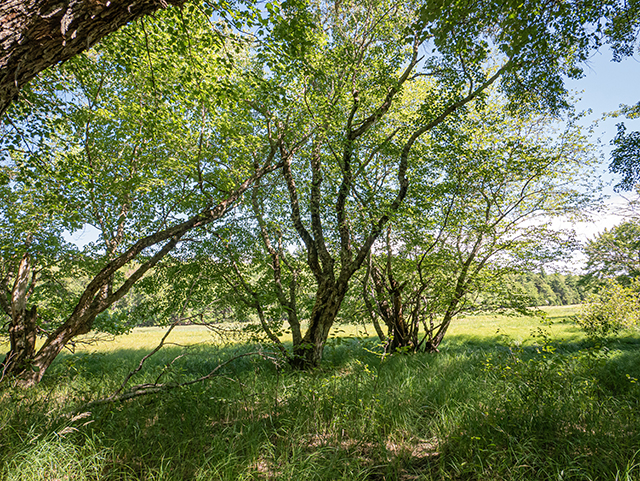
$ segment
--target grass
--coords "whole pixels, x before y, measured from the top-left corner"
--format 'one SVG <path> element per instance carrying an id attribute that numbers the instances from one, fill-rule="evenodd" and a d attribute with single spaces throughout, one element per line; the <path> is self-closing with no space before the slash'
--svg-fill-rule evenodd
<path id="1" fill-rule="evenodd" d="M 458 320 L 438 355 L 396 355 L 381 359 L 375 339 L 358 337 L 354 326 L 337 326 L 343 336 L 331 339 L 321 368 L 309 373 L 292 371 L 259 357 L 246 357 L 229 364 L 219 378 L 167 393 L 81 409 L 87 402 L 112 394 L 126 374 L 163 335 L 159 328 L 140 329 L 113 342 L 79 347 L 75 354 L 61 355 L 37 389 L 21 391 L 5 387 L 0 393 L 0 477 L 9 480 L 127 480 L 533 480 L 542 479 L 640 480 L 640 337 L 629 333 L 611 344 L 609 351 L 592 349 L 566 317 L 576 310 L 548 309 L 548 326 L 534 318 L 475 316 Z M 256 349 L 251 344 L 206 343 L 208 332 L 193 328 L 180 328 L 170 340 L 189 347 L 170 345 L 155 355 L 134 382 L 152 382 L 164 371 L 164 379 L 177 381 L 204 374 L 236 353 Z"/>

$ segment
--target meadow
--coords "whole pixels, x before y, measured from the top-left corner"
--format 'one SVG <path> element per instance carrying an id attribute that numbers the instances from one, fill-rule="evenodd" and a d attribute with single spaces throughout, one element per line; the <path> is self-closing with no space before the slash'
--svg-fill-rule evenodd
<path id="1" fill-rule="evenodd" d="M 469 316 L 456 321 L 438 354 L 384 355 L 371 326 L 339 325 L 326 348 L 321 368 L 310 372 L 293 371 L 279 360 L 275 348 L 241 340 L 224 341 L 198 325 L 176 328 L 167 339 L 167 345 L 148 360 L 128 384 L 177 383 L 208 374 L 218 365 L 238 355 L 259 352 L 231 361 L 206 381 L 121 402 L 94 403 L 116 392 L 125 377 L 159 341 L 165 330 L 145 327 L 111 341 L 77 346 L 75 352 L 60 355 L 40 385 L 30 391 L 4 387 L 0 394 L 0 478 L 8 480 L 426 480 L 640 480 L 640 337 L 637 332 L 624 332 L 605 347 L 590 344 L 569 318 L 577 307 L 546 308 L 546 319 L 495 315 Z"/>

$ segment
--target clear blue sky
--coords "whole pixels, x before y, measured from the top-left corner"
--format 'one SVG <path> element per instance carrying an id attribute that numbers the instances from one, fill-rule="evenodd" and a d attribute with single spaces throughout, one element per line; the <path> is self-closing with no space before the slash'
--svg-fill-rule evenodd
<path id="1" fill-rule="evenodd" d="M 587 117 L 587 122 L 598 120 L 605 114 L 619 109 L 621 104 L 633 105 L 640 102 L 640 56 L 636 53 L 635 57 L 628 57 L 618 63 L 611 61 L 612 56 L 609 51 L 603 49 L 602 53 L 594 53 L 584 70 L 586 75 L 581 79 L 567 81 L 566 85 L 570 90 L 575 92 L 576 96 L 581 98 L 577 105 L 577 110 L 585 110 L 590 109 L 594 112 Z M 611 149 L 608 145 L 616 133 L 616 124 L 623 121 L 629 130 L 640 130 L 640 119 L 630 120 L 622 118 L 610 118 L 600 122 L 595 131 L 600 138 L 607 154 L 606 162 L 609 162 L 608 153 Z"/>

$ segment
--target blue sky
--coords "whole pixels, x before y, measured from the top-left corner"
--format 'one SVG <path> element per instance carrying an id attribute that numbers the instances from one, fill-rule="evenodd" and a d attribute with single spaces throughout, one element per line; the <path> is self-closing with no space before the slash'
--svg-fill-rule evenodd
<path id="1" fill-rule="evenodd" d="M 582 79 L 566 81 L 566 86 L 577 93 L 582 99 L 578 104 L 578 109 L 585 110 L 589 108 L 593 110 L 592 119 L 596 119 L 604 113 L 618 109 L 621 104 L 634 104 L 640 102 L 640 59 L 638 55 L 624 59 L 622 62 L 611 62 L 611 52 L 605 51 L 593 54 L 584 70 L 585 75 Z M 640 129 L 640 121 L 633 121 L 628 121 L 629 125 L 633 122 L 636 129 Z M 613 120 L 610 124 L 614 126 L 620 120 Z M 615 126 L 611 133 L 611 139 L 615 133 Z"/>
<path id="2" fill-rule="evenodd" d="M 624 220 L 622 209 L 626 203 L 625 198 L 613 192 L 613 185 L 619 181 L 617 177 L 607 171 L 612 147 L 610 143 L 617 133 L 616 123 L 624 122 L 628 130 L 640 131 L 640 119 L 630 120 L 623 117 L 606 117 L 606 114 L 618 110 L 622 104 L 633 105 L 640 102 L 640 57 L 637 52 L 634 57 L 625 58 L 622 62 L 611 62 L 612 54 L 604 48 L 603 51 L 593 54 L 584 70 L 585 76 L 578 80 L 568 80 L 565 84 L 575 97 L 581 98 L 576 105 L 577 111 L 591 110 L 582 123 L 587 127 L 597 121 L 594 131 L 594 141 L 599 138 L 601 151 L 603 155 L 603 164 L 600 170 L 603 181 L 608 182 L 605 192 L 608 197 L 605 211 L 593 214 L 592 221 L 576 223 L 557 221 L 552 223 L 559 228 L 574 228 L 581 242 L 592 239 L 606 228 L 610 228 Z M 579 272 L 586 262 L 586 257 L 581 253 L 576 253 L 570 264 L 558 265 L 557 269 Z"/>
<path id="3" fill-rule="evenodd" d="M 567 81 L 565 85 L 581 99 L 576 106 L 578 111 L 591 109 L 592 113 L 585 118 L 584 125 L 598 121 L 598 125 L 594 128 L 595 136 L 600 139 L 604 160 L 602 171 L 603 180 L 611 182 L 605 191 L 610 197 L 607 202 L 611 207 L 612 212 L 594 217 L 594 222 L 576 225 L 577 230 L 582 238 L 590 238 L 597 233 L 620 222 L 622 218 L 613 212 L 625 200 L 613 192 L 612 185 L 616 183 L 618 179 L 608 172 L 608 165 L 612 148 L 610 144 L 616 133 L 616 123 L 624 122 L 628 130 L 640 131 L 640 119 L 629 120 L 622 117 L 601 119 L 605 114 L 619 109 L 621 104 L 633 105 L 640 102 L 640 58 L 638 54 L 633 57 L 626 58 L 621 62 L 611 62 L 612 56 L 608 50 L 593 54 L 584 70 L 586 75 L 581 79 Z"/>
<path id="4" fill-rule="evenodd" d="M 622 117 L 601 119 L 608 113 L 618 110 L 622 104 L 633 105 L 640 102 L 640 59 L 638 55 L 627 58 L 620 62 L 611 61 L 612 57 L 610 52 L 606 50 L 593 54 L 584 70 L 585 75 L 582 79 L 566 81 L 566 87 L 580 99 L 576 105 L 577 111 L 593 110 L 585 119 L 585 125 L 598 121 L 595 132 L 602 142 L 607 166 L 609 161 L 610 142 L 615 136 L 617 123 L 624 122 L 629 130 L 640 130 L 640 119 L 629 120 Z M 612 180 L 616 180 L 605 167 L 606 177 Z"/>

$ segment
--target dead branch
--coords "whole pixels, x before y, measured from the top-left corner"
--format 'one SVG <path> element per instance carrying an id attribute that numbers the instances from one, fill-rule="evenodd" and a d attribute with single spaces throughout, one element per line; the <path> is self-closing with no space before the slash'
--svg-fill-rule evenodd
<path id="1" fill-rule="evenodd" d="M 258 356 L 279 366 L 278 360 L 273 353 L 266 353 L 262 351 L 254 351 L 247 353 L 239 354 L 223 362 L 217 366 L 209 373 L 201 377 L 180 383 L 150 384 L 143 384 L 134 386 L 128 391 L 121 394 L 115 394 L 105 398 L 90 402 L 73 411 L 76 412 L 83 411 L 90 407 L 117 402 L 121 402 L 151 394 L 162 393 L 181 388 L 208 380 L 214 377 L 226 377 L 218 374 L 221 369 L 231 363 L 241 358 L 252 356 Z"/>

